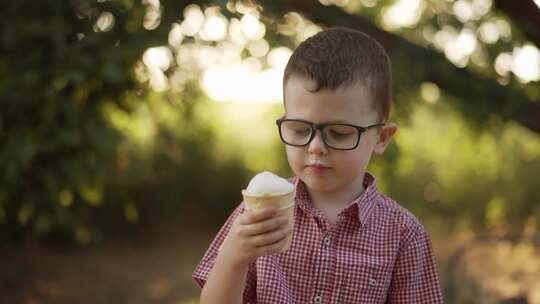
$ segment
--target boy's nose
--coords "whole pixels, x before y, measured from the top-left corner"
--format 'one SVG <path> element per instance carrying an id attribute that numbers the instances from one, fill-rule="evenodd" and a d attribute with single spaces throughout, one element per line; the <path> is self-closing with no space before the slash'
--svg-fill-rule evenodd
<path id="1" fill-rule="evenodd" d="M 327 154 L 327 148 L 325 144 L 322 139 L 322 134 L 320 130 L 316 130 L 314 136 L 314 137 L 308 146 L 308 151 L 309 153 L 318 154 Z"/>

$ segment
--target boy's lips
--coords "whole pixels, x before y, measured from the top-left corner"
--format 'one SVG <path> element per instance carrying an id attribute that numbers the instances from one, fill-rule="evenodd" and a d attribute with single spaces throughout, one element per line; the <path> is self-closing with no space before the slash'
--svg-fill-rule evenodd
<path id="1" fill-rule="evenodd" d="M 321 173 L 331 168 L 320 164 L 311 164 L 306 166 L 314 172 L 317 173 Z"/>

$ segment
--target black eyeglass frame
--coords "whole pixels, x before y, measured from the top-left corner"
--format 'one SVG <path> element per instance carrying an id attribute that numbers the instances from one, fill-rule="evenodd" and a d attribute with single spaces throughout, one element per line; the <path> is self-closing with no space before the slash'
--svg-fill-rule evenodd
<path id="1" fill-rule="evenodd" d="M 385 125 L 385 123 L 379 123 L 364 127 L 355 125 L 342 123 L 338 123 L 318 124 L 303 120 L 299 119 L 293 119 L 281 118 L 276 120 L 276 124 L 279 132 L 281 141 L 285 144 L 292 146 L 301 147 L 309 145 L 315 136 L 317 130 L 319 130 L 323 141 L 326 146 L 336 150 L 340 150 L 344 151 L 349 150 L 353 150 L 357 148 L 361 135 L 366 131 L 372 128 L 381 127 Z M 344 149 L 342 148 L 337 148 L 327 143 L 325 133 L 324 135 L 323 129 L 328 126 L 347 126 L 352 127 L 358 130 L 358 134 L 357 139 L 355 145 L 351 148 Z M 306 143 L 301 145 L 297 145 L 286 142 L 283 137 L 281 129 L 281 124 L 287 121 L 292 121 L 305 123 L 310 125 L 311 131 L 310 137 Z"/>

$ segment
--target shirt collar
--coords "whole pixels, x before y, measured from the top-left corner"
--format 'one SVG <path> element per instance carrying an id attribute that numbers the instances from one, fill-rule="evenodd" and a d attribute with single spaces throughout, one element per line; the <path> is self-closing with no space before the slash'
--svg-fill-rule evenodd
<path id="1" fill-rule="evenodd" d="M 364 190 L 361 194 L 348 205 L 339 212 L 343 214 L 353 213 L 363 227 L 365 225 L 370 214 L 376 204 L 377 191 L 376 180 L 374 176 L 368 172 L 366 172 L 363 180 Z M 311 215 L 321 217 L 322 213 L 317 209 L 312 206 L 305 184 L 297 177 L 294 182 L 296 190 L 296 201 L 298 206 L 305 212 Z"/>

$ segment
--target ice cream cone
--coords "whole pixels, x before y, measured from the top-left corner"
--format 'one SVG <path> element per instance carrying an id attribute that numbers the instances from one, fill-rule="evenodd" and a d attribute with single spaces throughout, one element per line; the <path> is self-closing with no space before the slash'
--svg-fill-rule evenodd
<path id="1" fill-rule="evenodd" d="M 264 208 L 272 206 L 278 208 L 280 213 L 285 213 L 289 220 L 288 225 L 292 226 L 294 223 L 293 217 L 294 215 L 294 197 L 295 193 L 294 189 L 289 192 L 284 194 L 266 194 L 259 195 L 249 194 L 246 190 L 242 190 L 243 199 L 247 210 L 255 210 Z M 289 249 L 292 243 L 293 234 L 291 230 L 291 234 L 287 237 L 287 241 L 285 247 L 281 250 L 283 252 Z"/>

